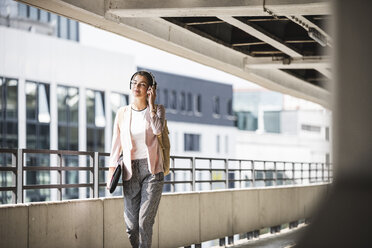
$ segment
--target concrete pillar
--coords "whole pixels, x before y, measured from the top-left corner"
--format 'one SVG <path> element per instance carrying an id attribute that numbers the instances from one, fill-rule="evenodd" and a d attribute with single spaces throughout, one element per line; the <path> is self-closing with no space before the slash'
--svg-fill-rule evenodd
<path id="1" fill-rule="evenodd" d="M 334 35 L 334 80 L 333 84 L 334 128 L 333 143 L 335 178 L 329 198 L 322 204 L 319 212 L 315 215 L 306 235 L 297 247 L 366 247 L 371 245 L 370 230 L 372 215 L 371 210 L 372 204 L 372 77 L 370 60 L 372 56 L 372 34 L 370 30 L 372 19 L 370 15 L 372 11 L 372 2 L 363 0 L 339 0 L 334 2 L 334 20 L 335 24 Z"/>
<path id="2" fill-rule="evenodd" d="M 53 150 L 57 150 L 58 148 L 58 105 L 57 88 L 57 84 L 52 82 L 50 85 L 50 114 L 51 118 L 50 127 L 50 149 Z M 58 173 L 55 171 L 51 171 L 50 174 L 50 183 L 53 184 L 57 184 L 58 182 Z M 51 166 L 58 166 L 59 164 L 58 158 L 55 154 L 50 156 Z M 58 200 L 58 190 L 52 188 L 51 193 L 51 200 L 54 201 Z"/>
<path id="3" fill-rule="evenodd" d="M 87 142 L 86 137 L 87 132 L 86 131 L 86 89 L 80 85 L 79 90 L 79 120 L 78 118 L 79 124 L 79 151 L 86 151 L 87 148 L 86 143 Z M 86 156 L 79 156 L 79 166 L 82 167 L 87 166 L 86 160 L 87 162 Z M 79 199 L 86 198 L 86 194 L 87 190 L 86 188 L 79 188 Z M 85 173 L 83 173 L 79 172 L 79 183 L 83 183 L 87 182 L 87 179 Z"/>

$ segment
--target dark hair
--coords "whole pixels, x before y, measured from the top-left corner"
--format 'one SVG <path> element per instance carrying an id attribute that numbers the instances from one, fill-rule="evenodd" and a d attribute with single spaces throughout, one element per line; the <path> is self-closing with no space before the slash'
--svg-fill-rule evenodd
<path id="1" fill-rule="evenodd" d="M 153 86 L 154 82 L 156 84 L 155 78 L 153 74 L 150 72 L 144 70 L 140 70 L 133 74 L 130 80 L 130 90 L 131 88 L 131 83 L 133 79 L 136 75 L 144 76 L 147 80 L 149 84 L 149 86 Z"/>

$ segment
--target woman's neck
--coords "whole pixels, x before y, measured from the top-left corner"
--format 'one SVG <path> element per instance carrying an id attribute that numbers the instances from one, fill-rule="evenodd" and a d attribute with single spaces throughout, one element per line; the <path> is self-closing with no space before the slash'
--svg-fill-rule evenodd
<path id="1" fill-rule="evenodd" d="M 148 105 L 146 100 L 134 99 L 133 104 L 132 102 L 132 107 L 136 110 L 142 110 L 146 108 L 147 106 Z"/>

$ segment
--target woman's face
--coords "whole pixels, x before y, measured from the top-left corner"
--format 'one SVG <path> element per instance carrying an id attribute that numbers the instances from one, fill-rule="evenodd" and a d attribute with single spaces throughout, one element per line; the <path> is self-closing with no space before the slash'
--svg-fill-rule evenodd
<path id="1" fill-rule="evenodd" d="M 147 97 L 147 91 L 149 87 L 149 84 L 146 77 L 139 75 L 137 75 L 132 79 L 131 84 L 131 90 L 134 97 L 145 98 Z"/>

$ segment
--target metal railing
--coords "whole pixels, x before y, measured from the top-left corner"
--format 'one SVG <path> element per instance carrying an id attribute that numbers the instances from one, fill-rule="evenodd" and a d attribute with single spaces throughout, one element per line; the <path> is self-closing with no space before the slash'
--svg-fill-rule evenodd
<path id="1" fill-rule="evenodd" d="M 332 164 L 297 162 L 275 161 L 199 157 L 177 156 L 171 156 L 171 164 L 170 173 L 165 179 L 164 192 L 171 192 L 239 188 L 256 187 L 260 186 L 297 185 L 332 181 Z M 58 189 L 56 200 L 63 200 L 63 189 L 76 188 L 89 188 L 89 198 L 98 198 L 100 189 L 106 193 L 105 188 L 105 175 L 107 160 L 109 153 L 95 152 L 87 152 L 60 150 L 7 149 L 0 149 L 0 156 L 3 156 L 3 162 L 0 166 L 1 179 L 0 184 L 0 195 L 4 192 L 12 192 L 11 203 L 24 203 L 25 190 L 35 190 Z M 54 183 L 29 184 L 25 178 L 26 173 L 49 172 L 49 180 L 53 171 L 57 171 L 57 176 L 54 176 Z M 66 183 L 66 173 L 70 171 L 84 171 L 89 174 L 85 183 Z M 37 157 L 38 155 L 47 156 L 50 161 L 48 165 L 40 165 L 38 159 L 33 159 L 36 164 L 28 165 L 29 157 Z M 74 166 L 68 166 L 67 162 L 72 155 L 80 162 Z M 4 154 L 8 154 L 11 163 L 6 163 Z M 11 180 L 7 177 L 3 173 L 12 173 Z M 98 175 L 102 176 L 101 181 Z"/>

